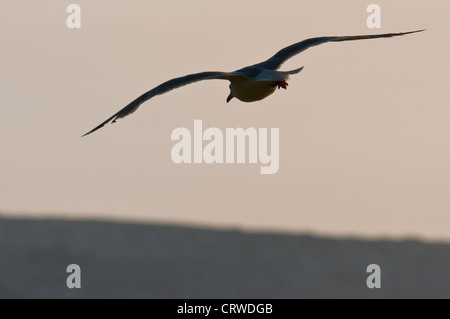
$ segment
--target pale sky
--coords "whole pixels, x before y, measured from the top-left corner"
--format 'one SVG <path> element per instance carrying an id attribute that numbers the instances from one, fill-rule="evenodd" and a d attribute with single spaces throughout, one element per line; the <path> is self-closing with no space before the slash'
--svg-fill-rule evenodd
<path id="1" fill-rule="evenodd" d="M 450 55 L 448 13 L 450 9 L 449 1 L 377 1 L 381 8 L 381 29 L 369 29 L 366 25 L 368 1 L 252 1 L 77 1 L 81 8 L 81 29 L 67 29 L 66 22 L 68 1 L 3 1 L 0 5 L 1 70 L 0 165 L 0 212 L 14 216 L 110 219 L 184 223 L 217 227 L 314 232 L 323 234 L 396 237 L 413 236 L 434 239 L 450 239 L 450 122 L 449 91 Z M 424 28 L 428 31 L 398 38 L 324 44 L 310 49 L 288 61 L 281 69 L 290 70 L 305 65 L 305 70 L 290 78 L 288 90 L 279 90 L 263 101 L 253 103 L 225 102 L 229 92 L 227 81 L 206 81 L 190 85 L 148 101 L 135 113 L 86 137 L 81 136 L 144 92 L 171 78 L 201 71 L 230 71 L 265 60 L 287 45 L 315 36 L 350 35 L 410 31 Z M 202 119 L 204 128 L 280 128 L 280 168 L 276 175 L 259 175 L 260 164 L 174 164 L 171 159 L 171 132 L 178 127 L 192 128 L 195 119 Z"/>

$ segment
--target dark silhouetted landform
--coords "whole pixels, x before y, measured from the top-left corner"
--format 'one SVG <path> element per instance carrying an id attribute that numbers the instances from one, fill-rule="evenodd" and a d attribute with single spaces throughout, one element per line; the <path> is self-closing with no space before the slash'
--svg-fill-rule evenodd
<path id="1" fill-rule="evenodd" d="M 248 232 L 159 225 L 85 221 L 37 220 L 0 218 L 0 298 L 238 298 L 420 298 L 450 298 L 450 245 L 442 243 L 427 243 L 414 240 L 397 241 L 385 240 L 335 239 L 301 235 Z M 379 264 L 382 270 L 382 289 L 369 290 L 366 285 L 366 267 L 373 263 Z M 70 290 L 66 286 L 66 266 L 74 263 L 81 267 L 81 289 Z"/>

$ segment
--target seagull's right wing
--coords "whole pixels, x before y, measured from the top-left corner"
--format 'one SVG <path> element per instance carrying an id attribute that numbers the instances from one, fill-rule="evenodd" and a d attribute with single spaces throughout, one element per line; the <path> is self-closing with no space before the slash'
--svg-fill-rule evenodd
<path id="1" fill-rule="evenodd" d="M 367 39 L 382 38 L 386 38 L 398 36 L 424 31 L 425 30 L 418 30 L 414 31 L 399 33 L 391 33 L 370 35 L 348 36 L 342 36 L 320 37 L 313 38 L 307 39 L 284 48 L 278 52 L 271 58 L 261 63 L 257 64 L 257 66 L 268 69 L 277 70 L 285 61 L 294 56 L 306 50 L 311 47 L 330 42 L 346 41 Z"/>
<path id="2" fill-rule="evenodd" d="M 140 96 L 102 123 L 90 131 L 83 135 L 84 136 L 92 133 L 101 128 L 106 124 L 110 122 L 114 123 L 117 119 L 122 118 L 136 111 L 136 110 L 141 104 L 155 96 L 163 94 L 175 89 L 198 81 L 212 79 L 221 79 L 230 80 L 237 78 L 242 78 L 246 76 L 231 73 L 221 72 L 203 72 L 201 73 L 191 74 L 186 76 L 175 78 L 165 82 Z"/>

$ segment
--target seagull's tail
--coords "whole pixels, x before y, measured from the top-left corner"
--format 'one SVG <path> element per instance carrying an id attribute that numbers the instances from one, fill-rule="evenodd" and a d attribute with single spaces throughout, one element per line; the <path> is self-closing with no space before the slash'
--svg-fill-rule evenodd
<path id="1" fill-rule="evenodd" d="M 285 72 L 290 75 L 292 74 L 296 74 L 300 72 L 305 67 L 303 66 L 299 68 L 294 70 L 288 71 Z"/>

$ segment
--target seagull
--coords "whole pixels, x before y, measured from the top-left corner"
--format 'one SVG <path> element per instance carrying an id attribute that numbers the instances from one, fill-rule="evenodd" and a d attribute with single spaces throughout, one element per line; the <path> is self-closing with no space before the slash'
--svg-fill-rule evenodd
<path id="1" fill-rule="evenodd" d="M 381 38 L 387 38 L 405 35 L 424 31 L 424 29 L 414 31 L 395 33 L 376 34 L 372 35 L 342 36 L 331 36 L 310 38 L 293 44 L 280 50 L 269 59 L 260 63 L 242 68 L 233 72 L 226 72 L 212 71 L 191 74 L 169 80 L 141 95 L 105 121 L 82 136 L 85 136 L 94 132 L 101 128 L 106 124 L 110 122 L 114 123 L 119 119 L 131 114 L 136 111 L 141 104 L 158 95 L 166 93 L 174 89 L 199 81 L 217 79 L 230 81 L 229 88 L 230 92 L 226 100 L 227 104 L 231 99 L 236 98 L 244 102 L 252 102 L 261 100 L 275 92 L 276 88 L 281 88 L 286 89 L 288 85 L 287 81 L 290 75 L 299 73 L 303 68 L 302 67 L 289 71 L 278 71 L 282 64 L 287 60 L 311 47 L 330 42 L 337 42 Z"/>

